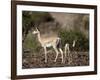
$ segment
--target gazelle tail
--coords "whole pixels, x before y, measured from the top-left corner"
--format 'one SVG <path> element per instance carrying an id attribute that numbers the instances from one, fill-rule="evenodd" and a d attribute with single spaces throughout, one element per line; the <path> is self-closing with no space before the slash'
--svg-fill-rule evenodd
<path id="1" fill-rule="evenodd" d="M 57 46 L 57 48 L 61 48 L 61 38 L 57 38 L 56 44 Z"/>

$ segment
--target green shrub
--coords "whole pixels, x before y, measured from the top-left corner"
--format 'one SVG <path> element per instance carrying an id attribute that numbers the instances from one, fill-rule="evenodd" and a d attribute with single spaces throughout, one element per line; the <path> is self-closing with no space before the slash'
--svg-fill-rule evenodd
<path id="1" fill-rule="evenodd" d="M 23 48 L 26 49 L 27 49 L 33 52 L 38 52 L 40 49 L 41 48 L 38 41 L 36 40 L 35 36 L 32 35 L 32 33 L 29 33 L 27 36 L 27 37 L 24 42 L 23 44 Z"/>
<path id="2" fill-rule="evenodd" d="M 88 51 L 89 49 L 89 41 L 83 33 L 79 31 L 73 31 L 75 30 L 71 31 L 62 30 L 59 32 L 59 36 L 61 37 L 62 42 L 62 46 L 65 46 L 66 43 L 69 43 L 70 45 L 70 49 L 72 49 L 73 40 L 76 40 L 75 50 L 82 51 Z"/>

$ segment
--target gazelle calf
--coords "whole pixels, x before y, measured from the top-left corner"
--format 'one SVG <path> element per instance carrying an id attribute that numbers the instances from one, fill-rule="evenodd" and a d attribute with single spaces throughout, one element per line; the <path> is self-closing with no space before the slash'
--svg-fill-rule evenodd
<path id="1" fill-rule="evenodd" d="M 69 43 L 66 43 L 64 48 L 65 58 L 67 53 L 68 53 L 68 57 L 70 52 Z M 73 40 L 72 48 L 73 47 L 74 48 L 76 44 L 76 40 Z"/>
<path id="2" fill-rule="evenodd" d="M 66 43 L 64 49 L 65 59 L 67 57 L 68 59 L 68 63 L 69 65 L 72 61 L 72 57 L 70 52 L 69 43 Z M 72 48 L 73 47 L 74 48 L 76 44 L 76 40 L 73 40 Z M 67 53 L 67 56 L 66 55 Z"/>
<path id="3" fill-rule="evenodd" d="M 57 45 L 59 44 L 60 40 L 60 38 L 56 36 L 53 36 L 49 37 L 51 36 L 47 37 L 42 37 L 40 32 L 36 27 L 36 31 L 35 29 L 32 33 L 37 35 L 38 40 L 43 48 L 44 48 L 45 56 L 45 64 L 47 61 L 47 47 L 53 47 L 54 51 L 55 49 L 56 55 L 54 62 L 56 62 L 56 61 L 58 57 L 59 52 L 60 50 L 60 52 L 62 56 L 62 63 L 63 61 L 63 52 L 60 48 L 59 50 L 58 52 Z"/>

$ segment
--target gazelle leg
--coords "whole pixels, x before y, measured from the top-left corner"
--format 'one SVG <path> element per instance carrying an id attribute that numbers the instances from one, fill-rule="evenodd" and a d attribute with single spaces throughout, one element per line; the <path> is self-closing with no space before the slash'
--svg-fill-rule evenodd
<path id="1" fill-rule="evenodd" d="M 63 57 L 63 52 L 61 48 L 59 48 L 60 54 L 61 52 L 62 63 L 64 62 Z"/>
<path id="2" fill-rule="evenodd" d="M 57 59 L 58 57 L 58 53 L 59 55 L 57 48 L 55 47 L 53 47 L 56 53 L 56 57 L 54 61 L 55 63 Z"/>
<path id="3" fill-rule="evenodd" d="M 70 51 L 68 46 L 68 57 L 70 55 Z"/>
<path id="4" fill-rule="evenodd" d="M 68 64 L 71 64 L 72 60 L 72 53 L 71 55 L 70 51 L 68 46 Z"/>
<path id="5" fill-rule="evenodd" d="M 67 55 L 66 51 L 66 47 L 64 51 L 65 57 L 66 59 L 66 53 Z"/>
<path id="6" fill-rule="evenodd" d="M 47 63 L 47 52 L 46 47 L 44 47 L 45 55 L 45 63 Z"/>
<path id="7" fill-rule="evenodd" d="M 69 55 L 69 50 L 67 46 L 65 49 L 64 55 L 65 53 L 65 59 L 67 57 L 68 59 Z"/>

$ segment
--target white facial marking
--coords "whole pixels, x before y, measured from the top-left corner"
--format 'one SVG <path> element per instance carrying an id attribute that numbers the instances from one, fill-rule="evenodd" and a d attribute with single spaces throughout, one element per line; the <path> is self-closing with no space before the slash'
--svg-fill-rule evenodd
<path id="1" fill-rule="evenodd" d="M 35 34 L 39 33 L 36 31 L 31 32 L 34 34 Z"/>

